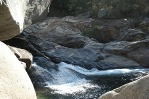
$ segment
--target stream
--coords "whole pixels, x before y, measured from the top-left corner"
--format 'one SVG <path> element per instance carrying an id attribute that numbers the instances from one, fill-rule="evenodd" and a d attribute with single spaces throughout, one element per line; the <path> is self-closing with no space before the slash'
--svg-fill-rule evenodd
<path id="1" fill-rule="evenodd" d="M 45 82 L 44 81 L 45 84 L 43 88 L 35 88 L 37 93 L 38 99 L 98 99 L 98 97 L 106 92 L 118 87 L 122 85 L 137 79 L 145 75 L 149 74 L 149 69 L 142 68 L 140 69 L 122 69 L 102 70 L 98 70 L 95 68 L 88 70 L 79 66 L 75 66 L 70 64 L 67 64 L 63 62 L 60 63 L 56 65 L 58 65 L 58 69 L 49 71 L 41 67 L 35 63 L 32 66 L 43 71 L 46 71 L 51 79 L 52 80 L 44 80 Z M 48 75 L 44 75 L 42 76 L 46 76 Z"/>

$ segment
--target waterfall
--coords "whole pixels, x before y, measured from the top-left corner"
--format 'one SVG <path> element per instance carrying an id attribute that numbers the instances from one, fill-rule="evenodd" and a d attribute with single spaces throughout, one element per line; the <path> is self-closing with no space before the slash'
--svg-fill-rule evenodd
<path id="1" fill-rule="evenodd" d="M 109 76 L 124 75 L 140 73 L 144 73 L 149 71 L 149 69 L 121 69 L 103 70 L 98 70 L 95 68 L 88 70 L 82 67 L 69 64 L 62 62 L 56 65 L 58 65 L 58 70 L 53 70 L 49 71 L 45 69 L 44 69 L 36 64 L 34 63 L 32 66 L 35 68 L 39 68 L 37 69 L 41 71 L 40 72 L 38 71 L 37 73 L 41 73 L 41 74 L 40 75 L 46 76 L 43 74 L 41 72 L 45 71 L 47 72 L 46 77 L 47 76 L 50 75 L 48 76 L 52 79 L 48 80 L 46 79 L 44 83 L 45 83 L 45 86 L 43 86 L 51 89 L 54 90 L 54 93 L 63 94 L 70 94 L 80 92 L 84 92 L 88 89 L 98 88 L 103 87 L 98 85 L 94 83 L 93 83 L 91 79 L 87 79 L 87 77 L 91 77 L 96 76 L 97 77 Z"/>

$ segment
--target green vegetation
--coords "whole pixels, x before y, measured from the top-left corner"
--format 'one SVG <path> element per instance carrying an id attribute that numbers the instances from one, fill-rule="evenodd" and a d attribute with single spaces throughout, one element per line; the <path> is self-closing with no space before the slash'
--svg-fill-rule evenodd
<path id="1" fill-rule="evenodd" d="M 101 9 L 104 9 L 106 11 L 114 11 L 114 14 L 117 14 L 117 16 L 120 16 L 120 18 L 127 17 L 139 17 L 140 15 L 147 16 L 149 15 L 149 6 L 148 8 L 149 1 L 147 0 L 53 0 L 51 5 L 50 10 L 49 16 L 56 16 L 61 17 L 65 16 L 72 15 L 74 16 L 84 12 L 91 11 L 92 13 L 92 17 L 94 18 L 98 17 L 98 14 Z M 111 16 L 111 14 L 108 15 Z"/>
<path id="2" fill-rule="evenodd" d="M 54 16 L 54 15 L 56 16 L 61 15 L 59 16 L 73 15 L 77 15 L 84 12 L 90 11 L 92 8 L 92 1 L 94 0 L 54 0 L 51 5 L 50 9 L 50 13 L 49 14 L 50 16 Z M 55 10 L 56 11 L 55 13 L 57 12 L 57 14 L 54 14 L 51 10 Z"/>
<path id="3" fill-rule="evenodd" d="M 36 90 L 37 98 L 38 99 L 51 99 L 49 95 L 47 94 L 47 90 L 43 91 L 45 90 Z"/>
<path id="4" fill-rule="evenodd" d="M 84 30 L 83 33 L 84 36 L 87 36 L 91 38 L 98 36 L 98 35 L 97 31 L 96 33 L 97 29 L 98 26 L 94 25 L 95 26 L 92 26 Z"/>

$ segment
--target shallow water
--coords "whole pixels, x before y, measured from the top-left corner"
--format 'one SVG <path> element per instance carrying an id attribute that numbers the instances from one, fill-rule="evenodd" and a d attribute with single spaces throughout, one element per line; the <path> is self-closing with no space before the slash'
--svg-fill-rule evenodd
<path id="1" fill-rule="evenodd" d="M 53 70 L 52 72 L 49 72 L 49 77 L 52 77 L 53 79 L 49 81 L 46 81 L 45 84 L 44 88 L 36 89 L 37 95 L 38 95 L 38 99 L 97 99 L 99 96 L 108 91 L 118 87 L 124 84 L 132 81 L 149 73 L 149 69 L 122 69 L 104 70 L 98 70 L 95 68 L 88 70 L 79 66 L 75 66 L 70 64 L 67 64 L 63 62 L 62 61 L 59 65 L 58 63 L 58 71 Z M 32 65 L 39 68 L 43 68 L 35 64 Z"/>

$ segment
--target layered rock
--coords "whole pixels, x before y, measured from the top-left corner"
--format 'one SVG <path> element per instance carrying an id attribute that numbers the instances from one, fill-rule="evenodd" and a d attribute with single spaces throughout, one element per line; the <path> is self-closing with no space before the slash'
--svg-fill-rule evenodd
<path id="1" fill-rule="evenodd" d="M 14 39 L 17 43 L 18 41 L 22 44 L 24 43 L 26 44 L 21 46 L 27 49 L 31 49 L 31 53 L 32 51 L 35 56 L 42 56 L 46 58 L 48 58 L 55 63 L 64 62 L 76 65 L 79 65 L 88 69 L 95 68 L 93 67 L 100 69 L 107 69 L 126 68 L 136 68 L 141 67 L 142 64 L 134 59 L 129 57 L 127 57 L 127 53 L 129 53 L 135 51 L 141 47 L 146 46 L 148 45 L 149 41 L 148 39 L 132 42 L 124 41 L 110 42 L 105 44 L 103 43 L 99 43 L 90 38 L 87 37 L 82 35 L 82 31 L 87 28 L 94 24 L 102 25 L 101 22 L 96 21 L 91 19 L 81 19 L 74 17 L 65 17 L 63 18 L 51 18 L 40 23 L 35 24 L 25 29 L 22 35 L 22 36 L 14 38 Z M 118 28 L 118 25 L 117 20 L 115 24 L 113 21 L 113 25 Z M 125 23 L 124 26 L 125 28 Z"/>
<path id="2" fill-rule="evenodd" d="M 134 81 L 130 83 L 124 85 L 120 87 L 115 89 L 112 91 L 110 91 L 106 93 L 100 97 L 98 98 L 101 99 L 148 99 L 149 95 L 148 93 L 149 91 L 149 75 L 146 76 L 136 81 Z"/>
<path id="3" fill-rule="evenodd" d="M 0 61 L 1 61 L 0 68 L 0 97 L 3 99 L 7 99 L 5 98 L 10 99 L 10 98 L 13 99 L 37 99 L 36 96 L 35 91 L 32 84 L 30 79 L 25 70 L 18 59 L 17 58 L 13 53 L 4 43 L 0 42 L 0 56 L 1 54 Z"/>

